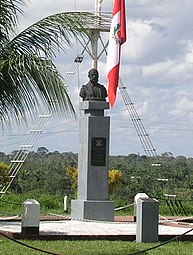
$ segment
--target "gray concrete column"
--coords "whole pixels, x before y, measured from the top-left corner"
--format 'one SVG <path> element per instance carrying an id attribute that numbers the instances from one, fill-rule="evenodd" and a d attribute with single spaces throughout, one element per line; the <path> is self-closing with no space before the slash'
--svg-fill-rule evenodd
<path id="1" fill-rule="evenodd" d="M 157 200 L 150 198 L 139 198 L 137 201 L 137 217 L 136 236 L 136 241 L 139 242 L 156 242 L 159 240 L 158 235 L 158 230 L 159 210 L 159 203 Z"/>
<path id="2" fill-rule="evenodd" d="M 108 190 L 108 181 L 109 159 L 109 143 L 110 121 L 110 117 L 104 115 L 104 110 L 109 108 L 109 104 L 105 101 L 84 101 L 80 103 L 80 109 L 84 111 L 84 115 L 79 122 L 79 144 L 78 167 L 79 172 L 78 179 L 78 199 L 72 201 L 72 211 L 71 213 L 72 217 L 83 219 L 102 220 L 114 220 L 114 204 L 109 201 Z"/>

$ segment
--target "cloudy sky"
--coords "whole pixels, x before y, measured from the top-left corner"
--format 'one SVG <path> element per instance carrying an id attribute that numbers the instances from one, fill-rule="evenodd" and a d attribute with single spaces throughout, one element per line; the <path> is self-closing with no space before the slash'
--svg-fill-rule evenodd
<path id="1" fill-rule="evenodd" d="M 193 0 L 126 0 L 127 20 L 127 41 L 122 47 L 121 71 L 120 76 L 123 82 L 146 131 L 156 151 L 160 155 L 165 152 L 171 152 L 174 156 L 183 155 L 187 157 L 193 157 L 193 24 Z M 105 113 L 111 117 L 110 155 L 137 153 L 141 155 L 145 154 L 120 93 L 118 92 L 116 106 Z M 69 151 L 78 152 L 78 121 L 56 117 L 51 117 L 35 145 L 34 150 L 41 146 L 45 147 L 50 151 Z M 63 0 L 30 0 L 25 9 L 25 16 L 20 18 L 20 30 L 21 30 L 42 18 L 51 14 L 64 11 L 94 11 L 95 5 L 95 0 L 75 0 L 71 1 Z M 1 150 L 7 153 L 18 149 L 27 137 L 28 132 L 37 122 L 29 123 L 28 129 L 22 126 L 18 128 L 14 127 L 11 131 L 0 131 L 1 141 Z M 69 80 L 69 93 L 76 109 L 78 117 L 82 115 L 78 110 L 79 98 L 78 93 L 81 85 L 87 82 L 87 72 L 92 66 L 92 62 L 89 56 L 85 54 L 83 62 L 76 71 L 74 77 Z M 66 73 L 72 69 L 74 59 L 77 54 L 82 52 L 82 45 L 75 44 L 73 49 L 67 50 L 66 54 L 61 54 L 54 60 L 66 80 L 70 76 Z M 98 65 L 100 76 L 100 83 L 107 84 L 105 69 L 106 55 L 100 58 Z M 111 13 L 113 0 L 103 0 L 102 11 Z"/>

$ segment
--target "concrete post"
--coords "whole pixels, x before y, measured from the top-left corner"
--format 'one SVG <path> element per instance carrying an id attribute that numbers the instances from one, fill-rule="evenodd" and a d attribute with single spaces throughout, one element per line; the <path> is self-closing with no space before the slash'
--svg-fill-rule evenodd
<path id="1" fill-rule="evenodd" d="M 157 242 L 159 239 L 158 234 L 158 230 L 159 210 L 159 203 L 157 200 L 150 198 L 141 198 L 137 200 L 137 218 L 136 237 L 136 241 L 139 242 Z"/>
<path id="2" fill-rule="evenodd" d="M 149 196 L 145 193 L 137 193 L 134 198 L 134 222 L 136 222 L 136 218 L 137 204 L 137 200 L 140 198 L 149 198 Z"/>
<path id="3" fill-rule="evenodd" d="M 22 234 L 24 235 L 28 235 L 39 234 L 39 230 L 40 214 L 40 203 L 33 199 L 28 199 L 30 200 L 26 200 L 22 205 Z"/>
<path id="4" fill-rule="evenodd" d="M 79 144 L 78 167 L 79 172 L 78 181 L 78 199 L 72 201 L 71 211 L 71 215 L 73 218 L 84 219 L 108 221 L 114 221 L 114 204 L 109 201 L 108 192 L 108 181 L 109 159 L 109 139 L 110 117 L 104 115 L 104 110 L 109 108 L 109 103 L 105 101 L 84 101 L 80 103 L 80 109 L 84 111 L 84 116 L 80 119 L 79 128 Z"/>
<path id="5" fill-rule="evenodd" d="M 64 196 L 64 212 L 67 212 L 68 210 L 68 196 L 66 196 L 68 195 Z"/>

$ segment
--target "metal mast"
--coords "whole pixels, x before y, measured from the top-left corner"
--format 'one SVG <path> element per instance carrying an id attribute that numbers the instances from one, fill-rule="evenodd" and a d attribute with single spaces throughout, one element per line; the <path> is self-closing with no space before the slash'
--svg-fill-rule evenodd
<path id="1" fill-rule="evenodd" d="M 101 32 L 109 32 L 110 30 L 110 26 L 111 18 L 109 14 L 107 13 L 102 15 L 101 8 L 103 0 L 95 0 L 95 11 L 94 13 L 96 17 L 95 25 L 88 28 L 90 31 L 90 36 L 88 42 L 80 40 L 78 40 L 79 42 L 82 46 L 85 52 L 86 51 L 88 53 L 92 60 L 92 67 L 98 69 L 98 61 L 102 54 L 105 52 L 108 45 L 108 42 L 104 43 L 101 36 Z M 98 44 L 99 46 L 99 40 L 103 49 L 99 49 Z"/>
<path id="2" fill-rule="evenodd" d="M 100 33 L 99 29 L 93 29 L 91 39 L 91 46 L 93 58 L 93 62 L 92 64 L 93 68 L 96 68 L 96 70 L 98 66 L 97 65 L 98 59 L 97 55 L 98 57 L 98 42 L 100 34 Z M 99 0 L 95 0 L 95 14 L 96 16 L 100 16 L 101 12 L 101 2 L 103 1 Z"/>
<path id="3" fill-rule="evenodd" d="M 108 32 L 110 31 L 110 27 L 107 27 L 105 28 L 101 26 L 101 21 L 100 19 L 96 19 L 96 24 L 95 28 L 91 28 L 91 35 L 90 39 L 91 47 L 91 52 L 87 47 L 87 52 L 88 52 L 92 59 L 92 67 L 97 69 L 98 67 L 98 60 L 99 58 L 106 49 L 108 44 L 109 43 L 103 44 L 100 34 L 102 32 Z M 95 0 L 95 16 L 97 17 L 101 17 L 101 8 L 103 0 Z M 101 52 L 99 54 L 98 45 L 98 41 L 100 40 L 103 46 L 103 48 Z"/>

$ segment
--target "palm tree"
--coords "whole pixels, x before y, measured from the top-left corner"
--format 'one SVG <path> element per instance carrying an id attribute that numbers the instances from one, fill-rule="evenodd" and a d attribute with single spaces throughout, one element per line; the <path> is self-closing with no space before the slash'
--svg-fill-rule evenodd
<path id="1" fill-rule="evenodd" d="M 0 119 L 2 124 L 13 120 L 18 123 L 21 119 L 25 120 L 27 116 L 34 116 L 39 108 L 43 106 L 53 113 L 66 113 L 74 116 L 75 113 L 62 77 L 53 61 L 56 52 L 64 49 L 64 46 L 70 46 L 73 38 L 85 39 L 90 37 L 93 27 L 100 23 L 105 26 L 108 21 L 104 19 L 103 22 L 96 22 L 96 15 L 86 12 L 68 12 L 51 15 L 37 22 L 18 34 L 16 33 L 18 13 L 22 13 L 22 6 L 25 0 L 4 0 L 0 2 Z"/>

